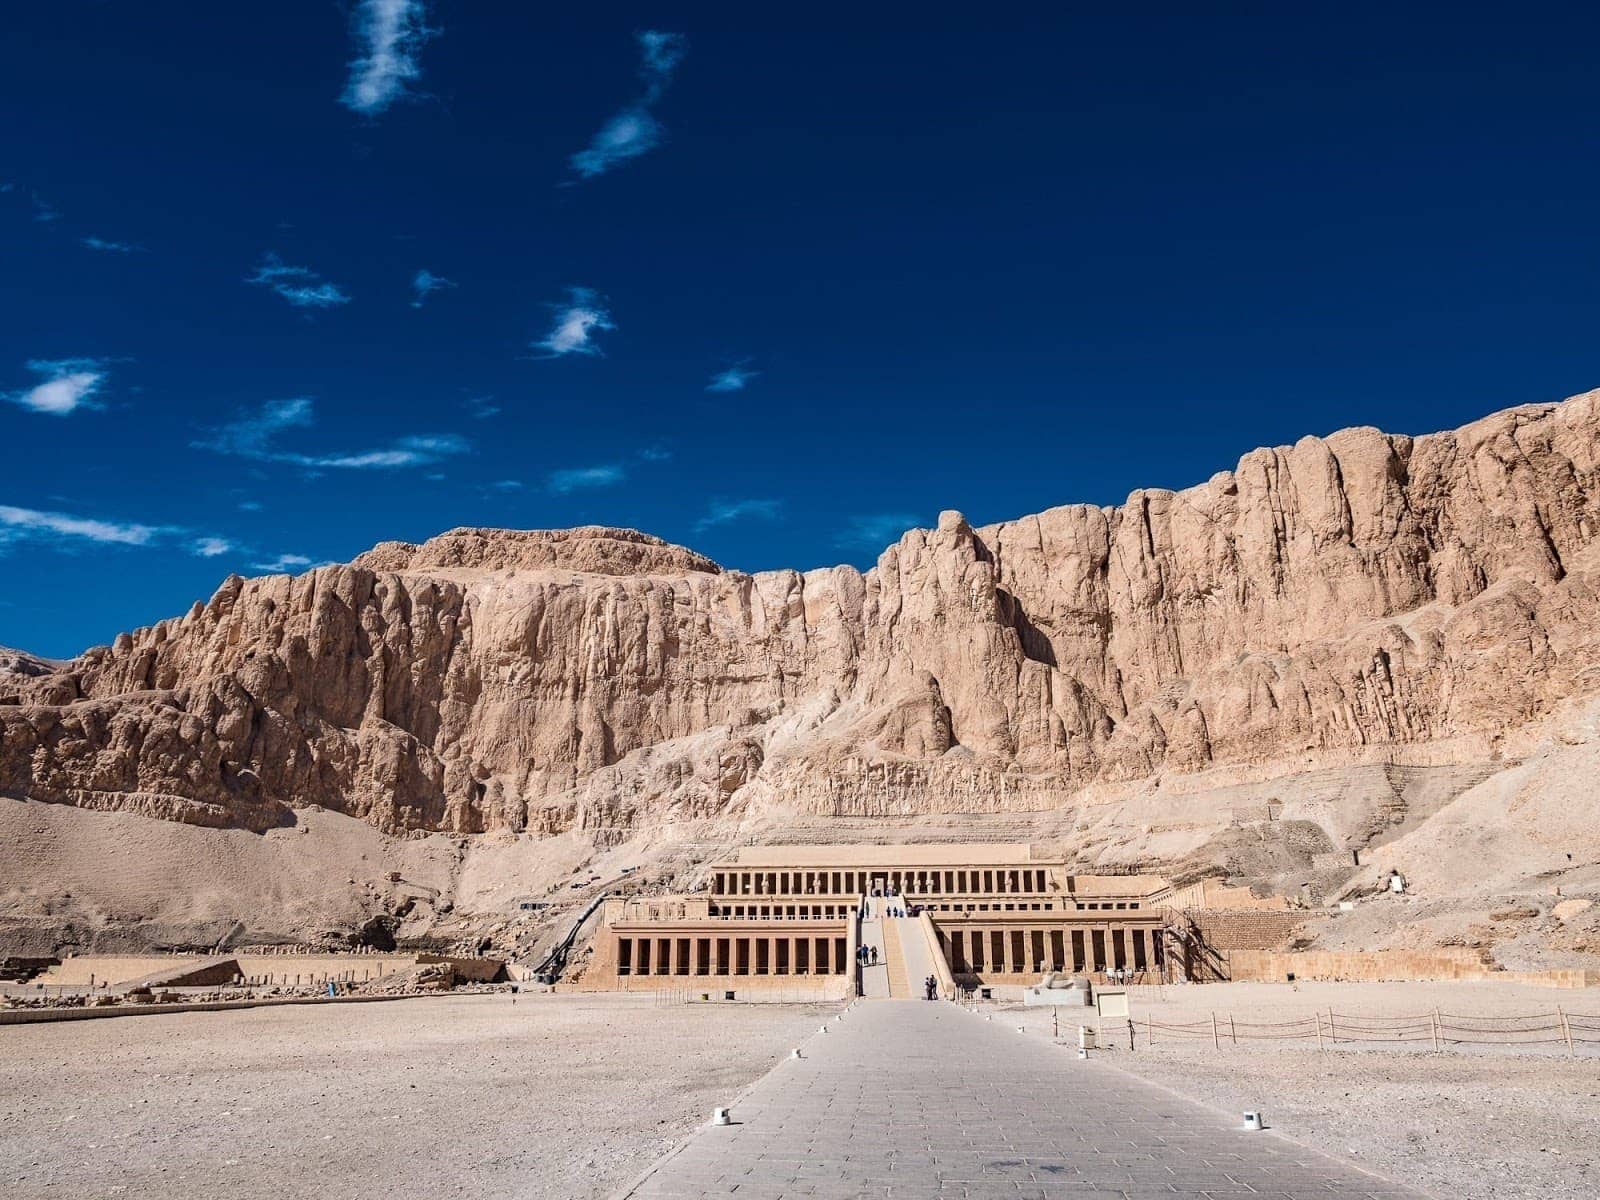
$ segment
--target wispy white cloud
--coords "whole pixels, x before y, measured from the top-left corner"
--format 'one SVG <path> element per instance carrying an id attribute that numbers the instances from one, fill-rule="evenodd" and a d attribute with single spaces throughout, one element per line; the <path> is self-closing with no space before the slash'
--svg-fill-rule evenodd
<path id="1" fill-rule="evenodd" d="M 612 116 L 593 137 L 588 147 L 572 156 L 571 165 L 585 179 L 595 177 L 630 159 L 643 155 L 660 144 L 665 130 L 658 119 L 644 106 L 632 106 Z"/>
<path id="2" fill-rule="evenodd" d="M 290 573 L 311 566 L 313 560 L 306 556 L 297 554 L 280 554 L 269 559 L 251 564 L 252 568 L 273 574 Z"/>
<path id="3" fill-rule="evenodd" d="M 141 245 L 108 240 L 93 236 L 87 236 L 80 239 L 80 244 L 86 248 L 97 251 L 109 253 L 128 254 L 143 252 L 145 248 Z"/>
<path id="4" fill-rule="evenodd" d="M 82 358 L 61 360 L 31 360 L 26 364 L 29 370 L 43 377 L 42 381 L 30 388 L 3 394 L 6 400 L 34 412 L 57 416 L 67 416 L 80 409 L 98 408 L 94 398 L 100 392 L 108 375 L 102 360 Z"/>
<path id="5" fill-rule="evenodd" d="M 657 445 L 646 447 L 638 451 L 639 459 L 646 462 L 664 462 L 672 459 L 673 453 L 670 449 Z"/>
<path id="6" fill-rule="evenodd" d="M 905 531 L 920 526 L 921 519 L 913 515 L 901 513 L 854 515 L 836 538 L 836 544 L 861 548 L 880 548 L 898 539 Z"/>
<path id="7" fill-rule="evenodd" d="M 307 469 L 389 469 L 429 465 L 469 451 L 472 445 L 464 438 L 454 434 L 409 435 L 382 447 L 348 452 L 312 454 L 279 449 L 274 440 L 285 431 L 313 426 L 315 421 L 314 404 L 309 396 L 291 399 L 267 402 L 261 409 L 208 432 L 208 436 L 193 443 L 194 447 L 265 462 L 284 463 Z"/>
<path id="8" fill-rule="evenodd" d="M 53 223 L 61 219 L 62 213 L 52 204 L 36 192 L 30 194 L 33 207 L 33 221 L 40 223 Z"/>
<path id="9" fill-rule="evenodd" d="M 550 491 L 560 494 L 567 494 L 577 490 L 613 486 L 626 480 L 626 471 L 619 465 L 598 466 L 557 470 L 548 475 L 547 484 Z"/>
<path id="10" fill-rule="evenodd" d="M 353 31 L 359 54 L 350 64 L 350 78 L 340 100 L 351 109 L 366 116 L 377 116 L 397 101 L 407 97 L 410 86 L 422 76 L 418 58 L 423 45 L 433 33 L 426 25 L 426 7 L 422 0 L 361 0 L 355 12 Z"/>
<path id="11" fill-rule="evenodd" d="M 770 499 L 744 499 L 733 501 L 718 501 L 712 503 L 706 515 L 695 522 L 693 528 L 697 533 L 721 525 L 748 519 L 775 520 L 781 515 L 783 508 L 782 501 Z"/>
<path id="12" fill-rule="evenodd" d="M 496 481 L 490 485 L 493 489 L 504 492 L 516 491 L 523 489 L 524 485 L 521 481 L 512 479 L 503 479 Z"/>
<path id="13" fill-rule="evenodd" d="M 566 303 L 552 305 L 553 316 L 550 330 L 544 339 L 530 344 L 533 348 L 544 352 L 544 357 L 560 357 L 573 354 L 599 355 L 601 350 L 595 339 L 595 334 L 616 329 L 608 309 L 599 294 L 590 288 L 574 287 L 569 289 Z"/>
<path id="14" fill-rule="evenodd" d="M 95 543 L 132 546 L 147 546 L 170 529 L 165 527 L 114 521 L 6 505 L 0 505 L 0 539 L 11 540 L 30 538 L 81 540 Z"/>
<path id="15" fill-rule="evenodd" d="M 713 375 L 705 390 L 714 393 L 729 393 L 743 390 L 751 380 L 757 377 L 761 372 L 748 369 L 743 360 L 732 365 Z"/>
<path id="16" fill-rule="evenodd" d="M 681 34 L 648 30 L 637 35 L 641 57 L 640 73 L 644 86 L 641 97 L 609 118 L 584 149 L 570 158 L 572 169 L 583 179 L 594 178 L 631 159 L 644 154 L 659 145 L 664 135 L 663 127 L 652 112 L 687 51 L 688 40 Z"/>
<path id="17" fill-rule="evenodd" d="M 193 553 L 199 556 L 208 558 L 215 557 L 228 553 L 234 548 L 232 543 L 225 538 L 210 536 L 205 536 L 197 539 L 193 542 L 191 548 Z"/>
<path id="18" fill-rule="evenodd" d="M 642 59 L 641 74 L 646 84 L 646 99 L 652 103 L 659 98 L 688 49 L 688 40 L 684 35 L 662 31 L 646 30 L 638 35 Z"/>
<path id="19" fill-rule="evenodd" d="M 497 415 L 502 411 L 501 407 L 495 404 L 492 396 L 470 397 L 466 403 L 469 411 L 474 419 L 487 419 Z"/>
<path id="20" fill-rule="evenodd" d="M 339 286 L 325 280 L 316 272 L 309 268 L 286 264 L 277 254 L 268 252 L 253 275 L 245 277 L 248 283 L 269 288 L 294 307 L 310 309 L 324 309 L 347 304 L 351 299 Z"/>
<path id="21" fill-rule="evenodd" d="M 179 525 L 156 525 L 9 505 L 0 505 L 0 551 L 12 544 L 24 542 L 41 543 L 65 550 L 92 545 L 149 548 L 160 547 L 179 548 L 198 557 L 213 558 L 239 549 L 230 539 L 198 532 Z"/>
<path id="22" fill-rule="evenodd" d="M 414 297 L 411 306 L 415 308 L 422 308 L 429 293 L 443 289 L 454 288 L 458 285 L 448 278 L 436 275 L 425 268 L 417 272 L 412 283 Z"/>

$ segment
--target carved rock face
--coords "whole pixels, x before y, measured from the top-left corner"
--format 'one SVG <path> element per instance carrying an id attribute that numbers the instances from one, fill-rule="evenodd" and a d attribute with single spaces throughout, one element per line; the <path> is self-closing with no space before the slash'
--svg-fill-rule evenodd
<path id="1" fill-rule="evenodd" d="M 359 816 L 386 830 L 629 829 L 658 820 L 740 814 L 749 806 L 817 814 L 1045 811 L 1070 805 L 1086 787 L 1237 765 L 1338 763 L 1404 750 L 1413 761 L 1482 761 L 1561 701 L 1600 692 L 1600 589 L 1594 533 L 1600 526 L 1600 392 L 1559 404 L 1508 410 L 1451 433 L 1411 439 L 1361 428 L 1249 454 L 1235 468 L 1185 492 L 1137 491 L 1119 508 L 1070 506 L 974 531 L 958 513 L 901 537 L 866 574 L 849 567 L 744 575 L 641 533 L 594 528 L 547 532 L 461 529 L 417 545 L 385 542 L 347 566 L 224 583 L 208 603 L 60 666 L 19 655 L 0 658 L 0 793 L 207 824 L 267 829 L 312 804 Z"/>

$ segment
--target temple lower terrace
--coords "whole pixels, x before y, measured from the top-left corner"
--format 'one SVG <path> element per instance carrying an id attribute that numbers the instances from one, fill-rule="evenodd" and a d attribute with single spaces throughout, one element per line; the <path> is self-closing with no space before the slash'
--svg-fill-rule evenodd
<path id="1" fill-rule="evenodd" d="M 1151 875 L 1077 875 L 1062 861 L 1036 858 L 1028 844 L 937 844 L 933 845 L 749 847 L 707 868 L 701 889 L 684 896 L 609 899 L 591 961 L 577 983 L 586 990 L 630 990 L 675 981 L 731 990 L 811 983 L 819 996 L 876 995 L 905 998 L 921 994 L 925 972 L 935 975 L 941 994 L 996 984 L 1031 983 L 1048 970 L 1139 983 L 1200 976 L 1192 930 L 1177 927 L 1171 903 L 1176 893 L 1165 879 Z"/>

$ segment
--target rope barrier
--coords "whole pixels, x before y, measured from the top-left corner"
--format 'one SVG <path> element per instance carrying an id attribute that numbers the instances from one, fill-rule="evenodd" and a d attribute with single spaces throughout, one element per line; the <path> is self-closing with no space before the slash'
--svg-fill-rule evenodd
<path id="1" fill-rule="evenodd" d="M 1326 1012 L 1284 1021 L 1239 1021 L 1229 1014 L 1225 1019 L 1228 1042 L 1314 1040 L 1324 1049 L 1324 1034 L 1335 1044 L 1371 1044 L 1430 1043 L 1436 1050 L 1442 1045 L 1566 1045 L 1571 1052 L 1577 1044 L 1600 1044 L 1600 1014 L 1569 1013 L 1559 1007 L 1555 1012 L 1505 1016 L 1433 1014 L 1391 1016 Z M 1208 1020 L 1189 1022 L 1166 1022 L 1148 1019 L 1130 1025 L 1144 1030 L 1149 1043 L 1158 1037 L 1208 1039 L 1220 1050 L 1223 1016 L 1215 1014 Z"/>

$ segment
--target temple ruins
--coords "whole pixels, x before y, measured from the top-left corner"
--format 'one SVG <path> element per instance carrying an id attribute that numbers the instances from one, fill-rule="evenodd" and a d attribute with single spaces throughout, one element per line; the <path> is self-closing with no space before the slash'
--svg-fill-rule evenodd
<path id="1" fill-rule="evenodd" d="M 1195 976 L 1188 935 L 1169 903 L 1177 892 L 1157 875 L 1077 875 L 1062 860 L 1037 858 L 1028 844 L 934 844 L 887 846 L 850 845 L 747 847 L 707 867 L 698 890 L 681 896 L 612 898 L 606 902 L 591 960 L 578 986 L 596 990 L 627 990 L 673 982 L 711 988 L 746 989 L 836 981 L 840 994 L 855 994 L 858 949 L 865 944 L 888 968 L 888 995 L 912 994 L 923 982 L 908 963 L 930 964 L 942 991 L 998 984 L 1031 984 L 1045 971 L 1061 971 L 1141 983 Z"/>

